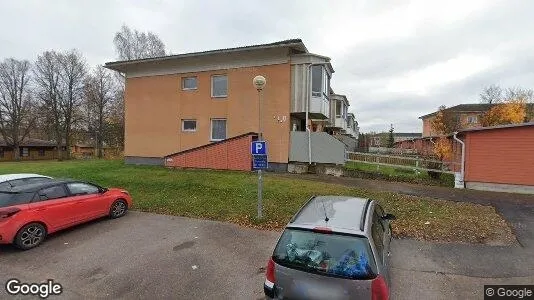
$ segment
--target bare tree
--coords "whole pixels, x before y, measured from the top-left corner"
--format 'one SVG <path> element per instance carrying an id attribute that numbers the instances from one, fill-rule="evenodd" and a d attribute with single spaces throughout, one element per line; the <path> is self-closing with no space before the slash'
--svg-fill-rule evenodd
<path id="1" fill-rule="evenodd" d="M 123 25 L 120 30 L 115 34 L 114 41 L 115 46 L 118 57 L 121 60 L 130 60 L 154 57 L 162 56 L 166 55 L 165 45 L 157 35 L 151 32 L 141 32 L 137 30 L 131 29 L 127 26 Z"/>
<path id="2" fill-rule="evenodd" d="M 66 53 L 60 53 L 53 51 L 47 51 L 39 55 L 34 67 L 34 74 L 37 90 L 38 97 L 41 101 L 43 110 L 45 114 L 44 119 L 51 122 L 50 126 L 53 128 L 58 154 L 58 160 L 63 158 L 62 148 L 65 147 L 68 158 L 69 156 L 70 139 L 73 125 L 81 119 L 80 111 L 80 107 L 83 95 L 84 79 L 86 75 L 86 65 L 84 60 L 79 52 L 73 50 Z"/>
<path id="3" fill-rule="evenodd" d="M 59 56 L 61 84 L 62 101 L 60 106 L 65 119 L 64 130 L 64 134 L 63 138 L 65 142 L 66 149 L 69 150 L 72 130 L 73 125 L 80 121 L 82 117 L 80 111 L 80 107 L 83 99 L 84 85 L 85 78 L 87 74 L 87 66 L 82 54 L 75 50 L 72 50 Z M 70 156 L 70 151 L 66 152 L 68 159 Z"/>
<path id="4" fill-rule="evenodd" d="M 110 111 L 110 107 L 114 99 L 116 87 L 114 79 L 108 70 L 99 65 L 86 80 L 85 89 L 85 95 L 88 120 L 88 130 L 93 131 L 96 138 L 97 154 L 99 158 L 103 158 L 103 145 L 104 137 L 108 135 L 109 132 L 107 124 L 109 120 Z"/>
<path id="5" fill-rule="evenodd" d="M 21 61 L 10 58 L 0 63 L 0 132 L 6 144 L 12 146 L 15 160 L 20 160 L 20 145 L 28 135 L 35 123 L 35 118 L 32 117 L 33 109 L 31 95 L 29 89 L 31 63 L 26 60 Z"/>
<path id="6" fill-rule="evenodd" d="M 58 159 L 62 160 L 62 139 L 64 130 L 65 122 L 64 116 L 62 112 L 62 93 L 60 92 L 61 78 L 61 69 L 59 59 L 59 53 L 52 51 L 47 51 L 38 56 L 37 60 L 34 65 L 34 78 L 36 86 L 36 94 L 41 103 L 42 109 L 44 116 L 43 120 L 50 121 L 49 127 L 51 127 L 54 133 L 54 137 L 56 141 L 57 153 Z"/>
<path id="7" fill-rule="evenodd" d="M 503 97 L 504 97 L 503 90 L 500 86 L 493 84 L 492 85 L 485 87 L 481 93 L 480 94 L 481 103 L 485 103 L 492 104 L 500 103 L 504 100 Z"/>

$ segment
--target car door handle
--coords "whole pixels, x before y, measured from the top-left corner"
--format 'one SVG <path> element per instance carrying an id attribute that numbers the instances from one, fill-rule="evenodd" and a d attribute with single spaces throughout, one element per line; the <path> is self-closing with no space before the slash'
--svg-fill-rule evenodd
<path id="1" fill-rule="evenodd" d="M 36 211 L 42 211 L 46 210 L 46 208 L 37 208 Z"/>

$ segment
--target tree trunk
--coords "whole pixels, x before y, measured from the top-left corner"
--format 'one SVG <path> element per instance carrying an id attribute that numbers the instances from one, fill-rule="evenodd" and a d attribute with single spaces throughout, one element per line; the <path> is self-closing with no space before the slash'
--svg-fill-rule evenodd
<path id="1" fill-rule="evenodd" d="M 65 155 L 67 160 L 70 159 L 70 138 L 69 140 L 70 134 L 70 130 L 68 127 L 67 130 L 65 132 L 65 150 L 66 148 Z"/>
<path id="2" fill-rule="evenodd" d="M 57 157 L 58 161 L 62 161 L 63 157 L 62 159 L 62 147 L 61 142 L 58 142 L 57 145 Z"/>
<path id="3" fill-rule="evenodd" d="M 20 147 L 18 144 L 13 146 L 14 156 L 14 160 L 16 161 L 20 161 L 21 157 L 20 156 Z"/>

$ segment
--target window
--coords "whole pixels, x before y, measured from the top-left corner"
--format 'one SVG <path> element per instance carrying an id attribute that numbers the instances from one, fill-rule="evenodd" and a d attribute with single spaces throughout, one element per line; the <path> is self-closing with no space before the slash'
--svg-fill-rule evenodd
<path id="1" fill-rule="evenodd" d="M 68 182 L 67 187 L 72 195 L 77 195 L 96 194 L 100 192 L 99 188 L 93 185 L 92 185 L 85 183 L 79 183 L 75 182 L 77 183 L 69 183 Z"/>
<path id="2" fill-rule="evenodd" d="M 38 150 L 38 155 L 41 156 L 45 156 L 45 150 L 41 148 L 39 149 Z"/>
<path id="3" fill-rule="evenodd" d="M 63 185 L 57 185 L 59 186 L 54 186 L 40 190 L 39 193 L 39 199 L 42 200 L 48 200 L 61 198 L 67 196 L 67 193 Z"/>
<path id="4" fill-rule="evenodd" d="M 372 228 L 371 227 L 373 241 L 374 241 L 377 252 L 377 257 L 382 263 L 384 247 L 383 243 L 384 239 L 384 229 L 382 225 L 381 219 L 378 215 L 376 211 L 375 211 L 373 215 Z"/>
<path id="5" fill-rule="evenodd" d="M 0 208 L 29 203 L 32 199 L 35 193 L 33 192 L 29 193 L 25 192 L 17 193 L 1 193 L 0 191 Z"/>
<path id="6" fill-rule="evenodd" d="M 467 123 L 470 124 L 474 124 L 478 123 L 478 119 L 477 116 L 468 116 L 467 119 Z"/>
<path id="7" fill-rule="evenodd" d="M 21 186 L 23 185 L 32 184 L 44 182 L 51 182 L 53 179 L 48 178 L 44 177 L 33 177 L 31 178 L 24 178 L 13 180 L 9 182 L 12 187 Z"/>
<path id="8" fill-rule="evenodd" d="M 196 131 L 196 120 L 182 120 L 182 131 L 188 132 L 192 132 Z"/>
<path id="9" fill-rule="evenodd" d="M 212 79 L 212 97 L 227 97 L 228 87 L 227 76 L 225 75 L 214 75 L 216 76 L 212 76 L 211 81 Z"/>
<path id="10" fill-rule="evenodd" d="M 0 158 L 3 158 L 4 156 L 4 149 L 2 148 L 0 148 Z"/>
<path id="11" fill-rule="evenodd" d="M 306 230 L 292 229 L 286 229 L 282 235 L 273 253 L 273 260 L 277 263 L 285 267 L 326 276 L 331 276 L 352 279 L 364 279 L 373 278 L 376 273 L 376 265 L 370 247 L 368 238 L 348 235 L 332 234 L 324 234 Z"/>
<path id="12" fill-rule="evenodd" d="M 312 66 L 312 96 L 319 97 L 322 95 L 323 91 L 323 66 Z"/>
<path id="13" fill-rule="evenodd" d="M 20 148 L 20 156 L 23 157 L 28 157 L 29 155 L 29 149 L 27 147 L 24 147 Z"/>
<path id="14" fill-rule="evenodd" d="M 226 139 L 226 119 L 212 119 L 211 122 L 211 140 L 214 141 L 218 141 Z"/>
<path id="15" fill-rule="evenodd" d="M 182 78 L 182 90 L 196 90 L 197 88 L 197 77 L 186 77 Z"/>
<path id="16" fill-rule="evenodd" d="M 341 100 L 337 100 L 335 101 L 336 105 L 336 117 L 341 117 L 342 113 L 342 102 Z"/>

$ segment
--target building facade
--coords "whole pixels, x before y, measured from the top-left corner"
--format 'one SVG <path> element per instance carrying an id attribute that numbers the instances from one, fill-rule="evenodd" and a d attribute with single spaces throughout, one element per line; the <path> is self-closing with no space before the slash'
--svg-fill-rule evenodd
<path id="1" fill-rule="evenodd" d="M 124 73 L 126 78 L 125 95 L 125 145 L 124 154 L 126 162 L 145 164 L 163 164 L 166 156 L 221 141 L 250 132 L 258 132 L 260 128 L 259 120 L 260 104 L 263 136 L 268 143 L 270 166 L 284 168 L 290 160 L 290 131 L 324 132 L 330 124 L 331 113 L 330 83 L 334 70 L 328 57 L 310 53 L 300 39 L 296 39 L 267 44 L 184 54 L 155 58 L 107 63 L 105 67 Z M 256 75 L 263 75 L 268 82 L 262 92 L 262 102 L 252 82 Z"/>
<path id="2" fill-rule="evenodd" d="M 459 130 L 464 129 L 479 127 L 481 126 L 481 119 L 484 114 L 494 105 L 492 104 L 461 104 L 448 108 L 444 110 L 451 113 L 458 125 Z M 431 113 L 420 117 L 423 123 L 423 137 L 434 136 L 440 135 L 437 132 L 433 132 L 431 124 L 438 112 L 438 111 Z"/>
<path id="3" fill-rule="evenodd" d="M 28 138 L 23 141 L 19 147 L 19 159 L 24 161 L 27 160 L 49 160 L 58 158 L 58 153 L 57 148 L 54 142 L 32 138 Z M 15 149 L 10 145 L 3 140 L 0 139 L 0 161 L 15 161 Z"/>

